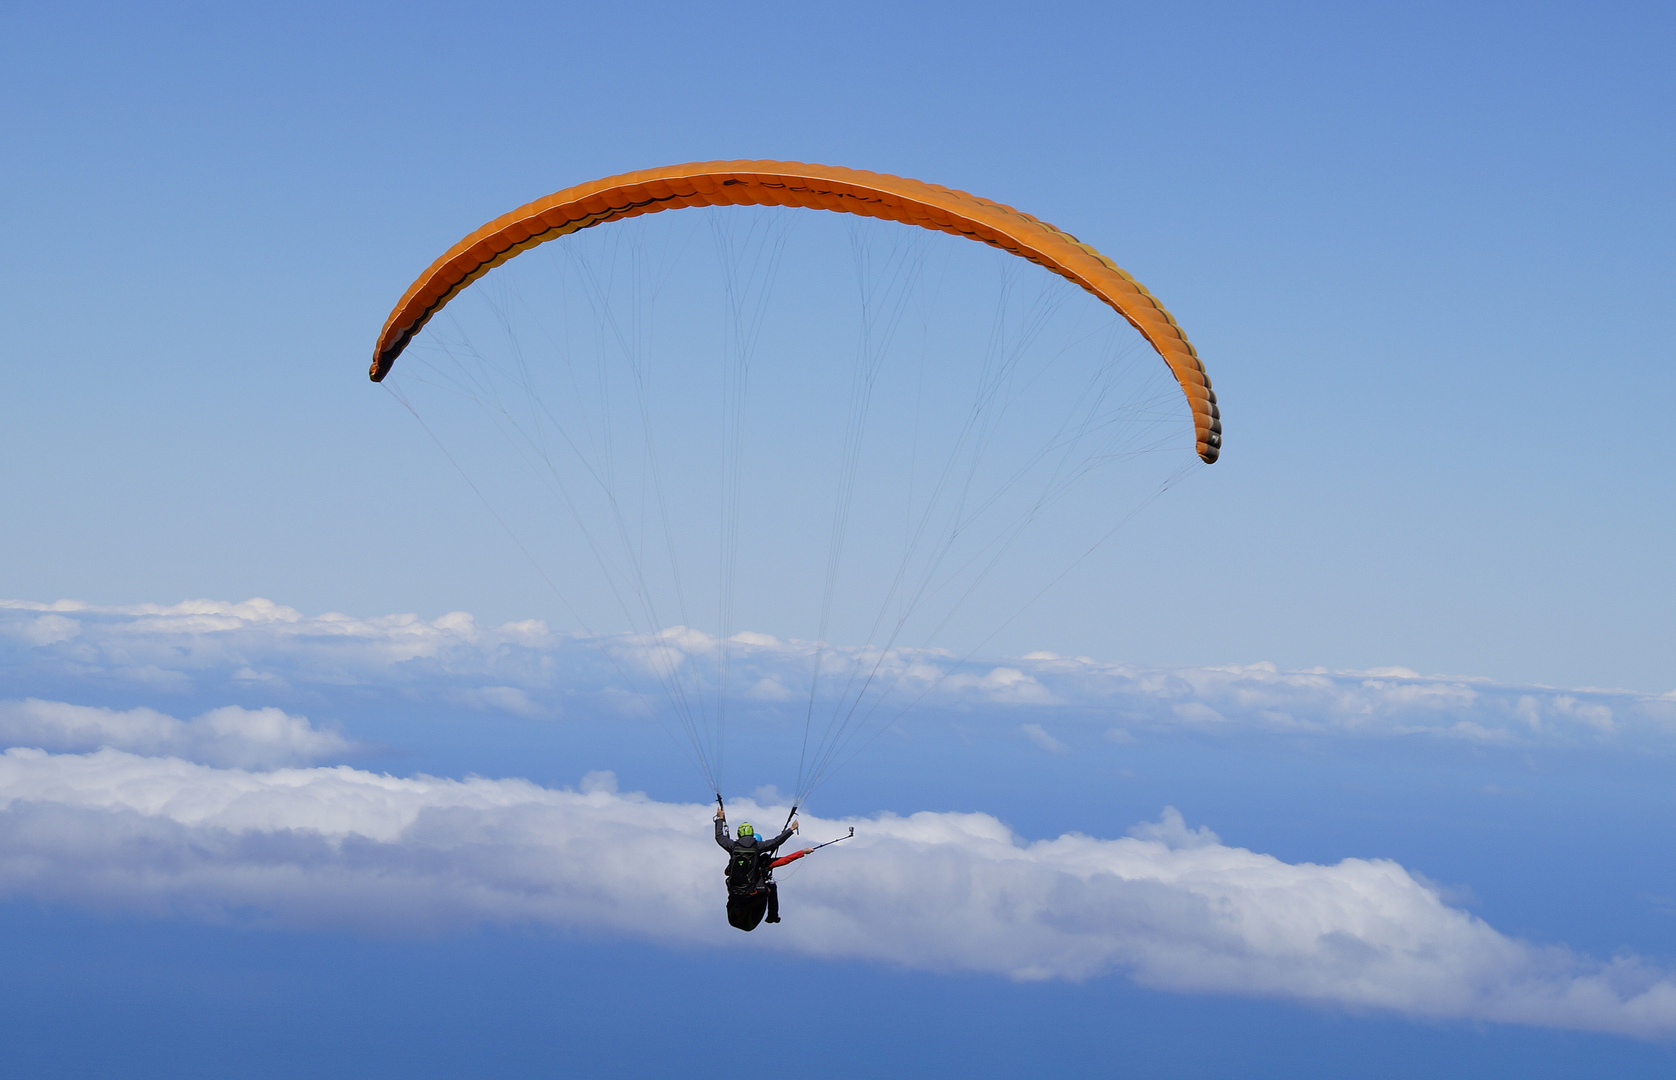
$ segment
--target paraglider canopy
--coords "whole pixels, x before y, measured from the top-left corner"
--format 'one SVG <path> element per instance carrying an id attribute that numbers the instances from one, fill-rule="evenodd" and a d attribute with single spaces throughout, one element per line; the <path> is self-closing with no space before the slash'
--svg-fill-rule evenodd
<path id="1" fill-rule="evenodd" d="M 776 161 L 736 161 L 686 164 L 627 173 L 568 188 L 495 219 L 452 246 L 410 286 L 388 318 L 378 340 L 369 376 L 381 382 L 403 350 L 429 319 L 466 286 L 519 253 L 539 244 L 603 223 L 682 207 L 744 205 L 814 208 L 889 220 L 972 238 L 1037 263 L 1092 293 L 1134 326 L 1171 369 L 1192 410 L 1198 457 L 1208 464 L 1218 459 L 1222 440 L 1220 415 L 1210 381 L 1196 352 L 1167 310 L 1141 285 L 1102 254 L 1063 231 L 1011 207 L 956 190 L 899 177 L 841 167 Z"/>

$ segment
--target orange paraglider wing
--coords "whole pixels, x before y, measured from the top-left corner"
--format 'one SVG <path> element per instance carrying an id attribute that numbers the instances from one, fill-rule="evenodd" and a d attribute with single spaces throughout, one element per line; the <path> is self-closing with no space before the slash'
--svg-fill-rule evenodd
<path id="1" fill-rule="evenodd" d="M 433 315 L 470 283 L 524 250 L 598 224 L 686 206 L 761 205 L 822 209 L 894 221 L 976 239 L 1042 265 L 1095 295 L 1131 323 L 1164 359 L 1186 395 L 1194 418 L 1197 454 L 1208 464 L 1218 458 L 1222 440 L 1219 410 L 1202 362 L 1168 311 L 1141 285 L 1093 247 L 1023 212 L 970 194 L 910 179 L 840 167 L 771 161 L 736 161 L 687 164 L 627 173 L 572 187 L 531 203 L 489 222 L 450 248 L 410 286 L 388 318 L 379 337 L 370 376 L 382 381 L 403 349 Z"/>

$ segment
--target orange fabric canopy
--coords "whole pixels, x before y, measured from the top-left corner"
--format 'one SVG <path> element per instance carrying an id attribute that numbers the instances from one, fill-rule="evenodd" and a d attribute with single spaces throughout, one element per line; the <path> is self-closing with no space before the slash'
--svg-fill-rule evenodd
<path id="1" fill-rule="evenodd" d="M 1081 286 L 1118 312 L 1140 332 L 1171 368 L 1193 411 L 1198 455 L 1208 464 L 1218 459 L 1222 429 L 1216 399 L 1200 359 L 1168 311 L 1141 285 L 1093 247 L 1023 212 L 970 194 L 910 179 L 840 167 L 772 161 L 736 161 L 687 164 L 627 173 L 572 187 L 531 203 L 489 222 L 450 248 L 410 286 L 388 318 L 379 337 L 370 376 L 380 382 L 413 336 L 456 294 L 491 269 L 531 247 L 597 224 L 685 206 L 772 205 L 829 210 L 883 219 L 969 237 L 1035 262 Z"/>

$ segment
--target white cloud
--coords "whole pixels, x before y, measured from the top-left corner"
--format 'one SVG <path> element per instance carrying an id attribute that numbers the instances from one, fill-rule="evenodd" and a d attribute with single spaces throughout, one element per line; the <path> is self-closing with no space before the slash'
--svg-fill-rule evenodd
<path id="1" fill-rule="evenodd" d="M 694 700 L 713 700 L 720 639 L 680 626 L 651 635 L 598 638 L 554 632 L 536 620 L 486 627 L 464 612 L 427 620 L 411 615 L 359 618 L 333 613 L 313 617 L 258 598 L 241 603 L 206 601 L 123 607 L 0 601 L 0 672 L 20 695 L 66 696 L 70 685 L 111 696 L 194 693 L 203 705 L 260 691 L 277 703 L 312 700 L 353 687 L 369 687 L 531 717 L 570 715 L 567 701 L 591 711 L 638 717 L 663 706 L 666 677 Z M 732 696 L 757 709 L 806 700 L 818 660 L 821 701 L 855 686 L 874 696 L 857 712 L 882 725 L 905 709 L 988 710 L 1011 730 L 1026 721 L 1056 727 L 1093 721 L 1102 732 L 1117 718 L 1133 734 L 1184 728 L 1226 734 L 1259 733 L 1361 738 L 1421 737 L 1495 745 L 1626 745 L 1676 736 L 1676 695 L 1507 685 L 1473 677 L 1427 676 L 1399 666 L 1360 671 L 1283 670 L 1270 663 L 1197 668 L 1130 665 L 1038 652 L 1000 664 L 964 662 L 941 651 L 839 646 L 740 632 L 726 642 Z"/>
<path id="2" fill-rule="evenodd" d="M 77 621 L 60 615 L 44 615 L 36 618 L 18 623 L 15 629 L 15 635 L 34 645 L 49 645 L 71 640 L 79 633 L 80 625 Z"/>
<path id="3" fill-rule="evenodd" d="M 1042 749 L 1055 754 L 1067 754 L 1071 750 L 1068 746 L 1047 732 L 1040 724 L 1032 723 L 1021 725 L 1020 730 L 1030 741 Z"/>
<path id="4" fill-rule="evenodd" d="M 616 793 L 618 789 L 618 780 L 616 774 L 609 770 L 596 770 L 589 772 L 583 776 L 579 785 L 579 790 L 586 794 L 597 792 Z"/>
<path id="5" fill-rule="evenodd" d="M 277 708 L 247 709 L 236 706 L 217 707 L 186 722 L 146 707 L 123 711 L 33 699 L 18 701 L 0 701 L 0 745 L 37 747 L 52 750 L 88 750 L 106 747 L 140 753 L 170 755 L 217 765 L 262 768 L 308 763 L 345 753 L 352 745 L 336 732 L 315 729 L 306 718 L 289 715 Z"/>
<path id="6" fill-rule="evenodd" d="M 995 701 L 1019 704 L 1049 704 L 1055 701 L 1054 696 L 1034 678 L 1015 668 L 1009 667 L 997 667 L 977 681 L 976 685 Z"/>
<path id="7" fill-rule="evenodd" d="M 987 814 L 932 813 L 855 820 L 856 840 L 804 863 L 782 889 L 787 922 L 744 938 L 724 924 L 718 853 L 709 843 L 710 809 L 615 793 L 615 777 L 591 773 L 582 791 L 544 789 L 522 780 L 395 778 L 342 766 L 257 773 L 105 750 L 79 756 L 14 748 L 0 756 L 0 893 L 103 910 L 386 934 L 452 932 L 483 923 L 590 930 L 679 943 L 764 947 L 933 970 L 1001 973 L 1019 979 L 1083 979 L 1120 971 L 1154 988 L 1277 997 L 1432 1018 L 1507 1022 L 1665 1038 L 1676 1034 L 1676 986 L 1667 974 L 1628 956 L 1603 963 L 1512 939 L 1441 898 L 1437 889 L 1389 860 L 1348 859 L 1333 865 L 1293 864 L 1221 843 L 1207 828 L 1190 829 L 1174 811 L 1115 840 L 1073 834 L 1027 844 Z M 839 834 L 840 823 L 803 818 L 811 839 Z M 766 808 L 744 801 L 735 811 L 756 815 Z"/>
<path id="8" fill-rule="evenodd" d="M 784 701 L 793 699 L 797 696 L 775 676 L 765 676 L 759 680 L 746 692 L 746 696 L 753 699 L 763 701 Z"/>
<path id="9" fill-rule="evenodd" d="M 527 719 L 548 719 L 557 711 L 537 703 L 524 690 L 509 686 L 488 686 L 443 691 L 441 696 L 444 700 L 478 710 L 504 711 Z"/>
<path id="10" fill-rule="evenodd" d="M 1165 807 L 1159 821 L 1139 824 L 1128 830 L 1128 835 L 1143 840 L 1161 843 L 1173 850 L 1220 846 L 1220 838 L 1206 826 L 1190 829 L 1179 811 L 1173 807 Z"/>
<path id="11" fill-rule="evenodd" d="M 1215 709 L 1201 702 L 1192 701 L 1171 705 L 1171 712 L 1180 719 L 1194 724 L 1213 724 L 1225 722 L 1225 717 Z"/>
<path id="12" fill-rule="evenodd" d="M 468 670 L 492 668 L 498 653 L 555 646 L 558 640 L 540 621 L 522 621 L 491 628 L 480 628 L 470 614 L 456 612 L 428 621 L 408 613 L 364 619 L 336 613 L 313 616 L 258 598 L 239 603 L 199 600 L 176 604 L 103 607 L 65 600 L 50 604 L 0 600 L 0 635 L 35 645 L 33 661 L 83 675 L 145 680 L 148 669 L 188 678 L 196 673 L 239 670 L 243 679 L 258 679 L 295 670 L 305 682 L 342 683 L 417 660 L 421 668 L 465 659 Z M 50 633 L 41 626 L 54 618 Z"/>

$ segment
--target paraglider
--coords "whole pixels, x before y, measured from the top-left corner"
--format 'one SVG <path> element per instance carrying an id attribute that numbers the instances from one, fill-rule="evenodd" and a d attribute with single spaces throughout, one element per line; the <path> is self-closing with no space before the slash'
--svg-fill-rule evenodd
<path id="1" fill-rule="evenodd" d="M 794 815 L 780 835 L 769 841 L 760 840 L 751 822 L 740 822 L 736 840 L 728 837 L 725 809 L 719 796 L 715 819 L 715 841 L 730 855 L 725 874 L 728 891 L 727 911 L 730 925 L 747 933 L 763 922 L 780 923 L 777 884 L 773 878 L 773 871 L 846 839 L 854 838 L 854 827 L 846 835 L 776 858 L 776 850 L 798 831 L 799 824 Z"/>
<path id="2" fill-rule="evenodd" d="M 690 754 L 716 795 L 715 841 L 728 852 L 729 923 L 744 931 L 780 920 L 773 871 L 825 845 L 778 857 L 777 850 L 797 831 L 796 810 L 830 772 L 852 758 L 862 726 L 876 734 L 940 684 L 892 655 L 911 618 L 930 628 L 923 650 L 985 587 L 1022 530 L 1065 504 L 1068 487 L 1114 463 L 1187 448 L 1147 433 L 1185 402 L 1191 422 L 1192 467 L 1217 461 L 1223 444 L 1220 410 L 1202 361 L 1173 317 L 1140 283 L 1091 246 L 1034 217 L 988 199 L 911 179 L 841 167 L 772 161 L 692 163 L 627 173 L 568 188 L 494 219 L 453 245 L 410 285 L 383 324 L 369 376 L 382 383 L 422 329 L 473 283 L 523 252 L 582 230 L 672 209 L 708 207 L 800 208 L 893 222 L 977 241 L 1044 268 L 1099 300 L 1101 320 L 1120 329 L 1119 315 L 1165 364 L 1173 386 L 1152 363 L 1158 386 L 1126 402 L 1117 401 L 1111 356 L 1080 385 L 1062 376 L 1063 358 L 1096 335 L 1083 328 L 1038 368 L 1024 369 L 1016 359 L 1054 304 L 1003 317 L 1005 294 L 970 397 L 933 393 L 917 382 L 913 401 L 971 403 L 966 414 L 953 408 L 948 462 L 938 465 L 917 418 L 897 427 L 914 435 L 905 453 L 869 474 L 858 467 L 869 405 L 885 350 L 866 314 L 840 450 L 824 458 L 840 462 L 817 633 L 798 644 L 811 658 L 797 779 L 785 830 L 764 841 L 747 822 L 728 836 L 721 777 L 733 642 L 733 617 L 738 560 L 744 388 L 758 322 L 741 317 L 741 304 L 764 302 L 768 288 L 728 279 L 729 326 L 718 407 L 699 393 L 687 342 L 676 353 L 684 383 L 672 395 L 721 419 L 714 520 L 683 531 L 673 519 L 705 498 L 675 503 L 662 467 L 696 460 L 690 440 L 662 458 L 653 434 L 683 428 L 653 423 L 640 327 L 624 328 L 606 293 L 614 263 L 601 275 L 576 254 L 586 302 L 630 372 L 631 394 L 611 394 L 603 348 L 592 374 L 556 345 L 568 381 L 560 393 L 537 395 L 522 340 L 503 369 L 493 368 L 472 342 L 437 346 L 462 374 L 437 380 L 448 393 L 484 404 L 574 522 L 633 635 L 611 656 L 626 683 L 634 670 L 651 671 L 661 682 Z M 890 529 L 869 529 L 871 537 L 902 537 L 900 564 L 875 563 L 876 580 L 888 583 L 874 616 L 863 616 L 848 667 L 835 661 L 827 641 L 838 584 L 857 476 L 888 475 L 894 468 L 907 476 Z M 718 552 L 716 635 L 705 637 L 688 614 L 694 590 L 678 564 L 694 550 Z M 613 436 L 609 411 L 627 399 L 641 446 L 639 480 L 624 477 L 635 459 Z M 1034 448 L 1002 443 L 1000 422 L 1040 415 L 1049 434 Z M 667 599 L 659 601 L 646 556 L 660 541 L 669 557 Z M 794 695 L 772 675 L 756 684 L 759 700 L 787 701 Z M 601 431 L 589 431 L 588 377 L 596 381 Z M 527 408 L 509 408 L 494 395 L 501 384 L 526 397 Z M 894 713 L 881 704 L 903 685 L 912 700 Z M 833 700 L 823 728 L 815 717 L 822 690 Z M 716 659 L 708 677 L 695 670 L 704 648 Z M 1032 412 L 1018 396 L 1028 392 L 1050 407 Z M 899 297 L 883 308 L 899 318 L 906 302 Z M 864 255 L 856 255 L 864 295 L 868 286 Z M 1146 500 L 1185 475 L 1179 467 Z M 830 401 L 836 396 L 804 393 L 799 401 Z M 495 327 L 507 321 L 505 307 L 494 308 Z M 894 262 L 891 282 L 911 278 Z M 750 265 L 775 267 L 777 252 Z M 553 456 L 575 467 L 575 483 Z M 913 480 L 923 460 L 927 480 Z"/>

